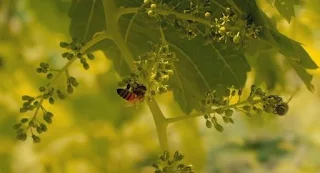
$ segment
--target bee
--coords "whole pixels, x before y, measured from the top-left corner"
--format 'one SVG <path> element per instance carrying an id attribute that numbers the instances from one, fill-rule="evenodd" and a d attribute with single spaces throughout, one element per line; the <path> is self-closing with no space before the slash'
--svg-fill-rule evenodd
<path id="1" fill-rule="evenodd" d="M 272 99 L 274 102 L 274 106 L 269 107 L 273 109 L 272 112 L 277 115 L 281 116 L 285 115 L 288 111 L 289 110 L 289 106 L 288 104 L 291 100 L 294 94 L 292 94 L 291 98 L 286 102 L 280 97 L 276 95 L 271 95 L 267 98 L 270 99 Z M 267 112 L 268 112 L 267 110 L 268 106 L 265 105 L 264 107 L 266 111 Z"/>
<path id="2" fill-rule="evenodd" d="M 129 102 L 135 103 L 136 101 L 140 101 L 144 99 L 144 95 L 145 95 L 147 89 L 144 85 L 136 83 L 132 84 L 134 85 L 127 84 L 126 88 L 118 88 L 117 90 L 117 94 L 124 99 Z"/>

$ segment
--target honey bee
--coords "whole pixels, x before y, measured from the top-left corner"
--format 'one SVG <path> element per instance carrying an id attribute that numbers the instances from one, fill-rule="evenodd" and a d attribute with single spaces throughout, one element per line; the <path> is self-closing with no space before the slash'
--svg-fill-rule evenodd
<path id="1" fill-rule="evenodd" d="M 138 101 L 140 101 L 144 99 L 144 95 L 145 95 L 147 89 L 144 85 L 136 83 L 132 84 L 134 85 L 127 84 L 126 88 L 118 88 L 117 90 L 117 94 L 124 99 L 129 102 L 134 103 Z"/>

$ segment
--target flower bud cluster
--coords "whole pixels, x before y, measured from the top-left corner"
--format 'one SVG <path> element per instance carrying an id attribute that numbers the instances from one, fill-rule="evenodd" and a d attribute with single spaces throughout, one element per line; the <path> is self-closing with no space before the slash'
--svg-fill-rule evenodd
<path id="1" fill-rule="evenodd" d="M 194 170 L 192 165 L 186 165 L 182 163 L 179 163 L 183 160 L 184 156 L 183 154 L 178 151 L 175 152 L 172 159 L 171 159 L 168 151 L 164 151 L 162 155 L 159 157 L 160 161 L 159 163 L 153 163 L 152 165 L 155 169 L 155 173 L 194 173 Z"/>

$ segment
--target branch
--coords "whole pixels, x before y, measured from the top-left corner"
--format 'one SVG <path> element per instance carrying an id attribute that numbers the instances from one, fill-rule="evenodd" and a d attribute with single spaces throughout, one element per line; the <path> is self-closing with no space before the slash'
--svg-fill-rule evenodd
<path id="1" fill-rule="evenodd" d="M 179 13 L 174 11 L 172 11 L 161 9 L 156 9 L 156 12 L 159 14 L 167 16 L 168 15 L 175 15 L 177 18 L 185 20 L 190 20 L 198 22 L 206 25 L 210 25 L 211 24 L 210 21 L 205 19 L 193 16 L 190 14 Z M 136 8 L 119 8 L 118 12 L 117 13 L 118 18 L 123 15 L 128 14 L 134 14 L 138 12 L 139 8 L 138 7 Z M 146 8 L 147 11 L 151 9 L 150 8 Z"/>
<path id="2" fill-rule="evenodd" d="M 202 116 L 205 114 L 210 114 L 215 113 L 218 108 L 217 109 L 213 109 L 212 111 L 204 113 L 199 112 L 191 115 L 186 116 L 182 116 L 173 118 L 167 118 L 167 122 L 168 124 L 184 120 L 192 118 L 194 118 Z M 226 109 L 235 108 L 241 105 L 248 104 L 257 104 L 263 101 L 261 100 L 255 100 L 251 101 L 245 100 L 246 101 L 239 102 L 234 104 L 221 107 L 219 107 L 225 110 Z"/>
<path id="3" fill-rule="evenodd" d="M 105 21 L 108 25 L 107 24 L 106 32 L 110 33 L 112 39 L 120 50 L 124 59 L 128 65 L 132 72 L 134 69 L 134 60 L 133 56 L 128 48 L 124 39 L 122 35 L 121 34 L 120 29 L 118 23 L 119 15 L 122 8 L 119 9 L 116 5 L 114 0 L 104 0 L 103 3 L 104 10 L 105 14 Z M 160 109 L 156 101 L 152 97 L 152 101 L 148 103 L 149 108 L 153 116 L 155 123 L 158 135 L 160 145 L 163 151 L 168 149 L 167 135 L 166 133 L 167 125 L 168 125 L 165 118 Z"/>

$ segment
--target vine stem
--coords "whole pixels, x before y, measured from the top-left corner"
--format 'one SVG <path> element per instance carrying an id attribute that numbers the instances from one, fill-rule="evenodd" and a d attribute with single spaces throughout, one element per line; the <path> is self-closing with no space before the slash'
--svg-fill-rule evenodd
<path id="1" fill-rule="evenodd" d="M 210 21 L 205 19 L 193 16 L 189 14 L 180 13 L 173 11 L 166 10 L 162 9 L 158 9 L 155 11 L 159 14 L 164 15 L 175 15 L 177 18 L 185 20 L 190 20 L 198 22 L 206 25 L 210 25 L 211 24 Z M 130 7 L 126 8 L 119 8 L 118 14 L 118 18 L 123 15 L 128 14 L 133 14 L 138 13 L 139 8 L 137 7 Z M 150 8 L 146 8 L 147 11 L 151 9 Z"/>
<path id="2" fill-rule="evenodd" d="M 196 118 L 205 115 L 203 114 L 208 114 L 215 113 L 216 111 L 216 109 L 213 110 L 209 112 L 203 113 L 200 112 L 196 113 L 195 113 L 191 115 L 187 116 L 183 116 L 172 118 L 167 118 L 166 120 L 168 124 L 184 120 L 192 118 Z M 230 105 L 228 105 L 220 108 L 225 109 L 236 108 L 238 106 L 246 104 L 257 104 L 263 101 L 259 99 L 259 100 L 248 101 L 248 100 L 243 101 Z"/>
<path id="3" fill-rule="evenodd" d="M 106 31 L 111 35 L 110 39 L 114 41 L 114 42 L 120 50 L 124 59 L 128 65 L 132 72 L 133 70 L 134 72 L 134 60 L 133 56 L 127 46 L 125 40 L 121 34 L 120 29 L 118 23 L 119 17 L 124 14 L 120 11 L 124 8 L 118 8 L 114 0 L 105 0 L 101 2 L 103 2 L 103 6 L 105 14 Z M 158 135 L 159 142 L 162 150 L 168 150 L 167 129 L 168 124 L 159 106 L 156 101 L 152 98 L 152 102 L 148 102 L 148 106 L 152 114 L 154 120 Z M 133 12 L 136 13 L 137 11 Z"/>
<path id="4" fill-rule="evenodd" d="M 50 81 L 47 87 L 49 89 L 51 89 L 56 83 L 57 79 L 59 79 L 62 74 L 74 63 L 77 58 L 75 55 L 74 57 L 65 64 L 62 68 L 62 69 L 58 71 L 58 72 L 54 77 L 51 82 Z M 83 46 L 80 50 L 81 54 L 82 53 L 86 51 L 91 47 L 101 41 L 109 37 L 108 36 L 105 32 L 104 32 L 99 35 L 95 37 Z M 39 106 L 37 107 L 33 116 L 32 119 L 33 120 L 35 119 L 37 114 L 40 109 L 43 102 L 45 100 L 42 96 L 39 102 Z"/>

